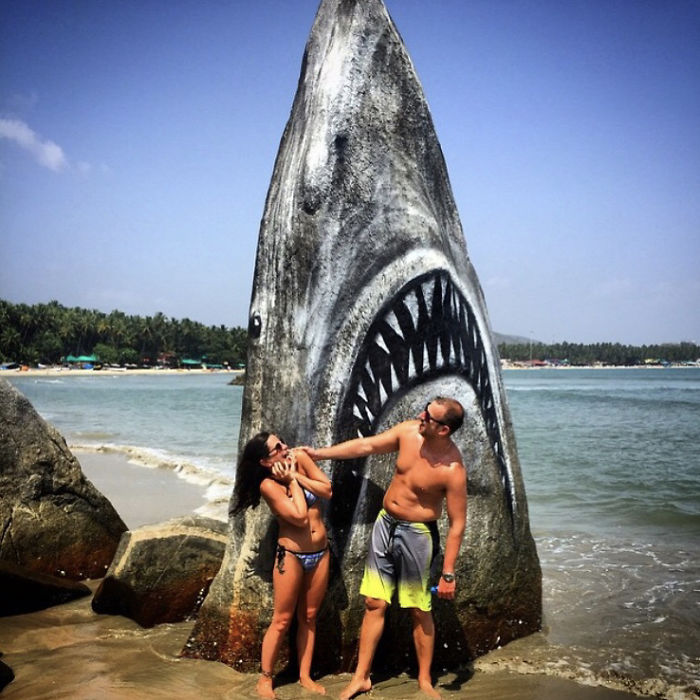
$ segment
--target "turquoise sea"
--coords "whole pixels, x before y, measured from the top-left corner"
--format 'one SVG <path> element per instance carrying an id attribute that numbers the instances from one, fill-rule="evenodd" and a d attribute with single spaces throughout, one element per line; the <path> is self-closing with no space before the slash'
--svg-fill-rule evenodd
<path id="1" fill-rule="evenodd" d="M 531 524 L 543 570 L 545 628 L 542 635 L 518 641 L 498 652 L 500 665 L 520 672 L 543 673 L 622 688 L 654 697 L 681 698 L 700 696 L 700 368 L 666 369 L 506 370 L 504 376 L 528 498 Z M 114 447 L 146 463 L 171 465 L 187 476 L 220 474 L 233 478 L 243 388 L 229 385 L 230 375 L 223 373 L 161 376 L 132 374 L 72 376 L 67 372 L 42 378 L 3 373 L 65 437 L 72 447 Z"/>

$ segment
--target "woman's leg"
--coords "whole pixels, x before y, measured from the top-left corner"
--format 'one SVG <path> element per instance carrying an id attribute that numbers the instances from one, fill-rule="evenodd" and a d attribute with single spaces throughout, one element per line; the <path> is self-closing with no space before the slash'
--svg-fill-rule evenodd
<path id="1" fill-rule="evenodd" d="M 261 657 L 261 675 L 256 686 L 259 696 L 267 698 L 276 698 L 272 686 L 272 675 L 282 641 L 290 626 L 303 580 L 303 570 L 296 557 L 287 553 L 284 560 L 283 573 L 275 566 L 273 570 L 274 609 L 271 623 L 263 639 Z"/>
<path id="2" fill-rule="evenodd" d="M 330 564 L 330 554 L 327 550 L 315 568 L 304 575 L 304 581 L 297 605 L 297 614 L 298 624 L 297 641 L 300 681 L 301 685 L 310 690 L 325 694 L 325 688 L 311 679 L 310 673 L 315 641 L 316 619 L 327 588 Z"/>

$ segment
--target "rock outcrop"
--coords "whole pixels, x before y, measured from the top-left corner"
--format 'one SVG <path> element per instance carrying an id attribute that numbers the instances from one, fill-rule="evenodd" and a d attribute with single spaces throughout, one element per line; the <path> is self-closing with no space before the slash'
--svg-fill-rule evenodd
<path id="1" fill-rule="evenodd" d="M 159 524 L 146 526 L 124 533 L 112 563 L 94 596 L 92 606 L 96 613 L 121 614 L 134 620 L 143 627 L 151 627 L 157 624 L 182 621 L 196 613 L 221 565 L 227 539 L 227 525 L 221 521 L 197 516 L 187 516 Z"/>
<path id="2" fill-rule="evenodd" d="M 102 577 L 111 561 L 120 537 L 126 526 L 110 503 L 84 476 L 79 464 L 56 429 L 39 416 L 26 398 L 5 379 L 0 379 L 0 561 L 9 561 L 32 571 L 75 579 Z"/>
<path id="3" fill-rule="evenodd" d="M 455 396 L 467 409 L 465 425 L 455 436 L 469 471 L 467 534 L 458 563 L 457 600 L 436 604 L 436 665 L 453 668 L 496 646 L 539 629 L 541 621 L 541 572 L 529 525 L 526 499 L 498 358 L 480 285 L 470 260 L 442 153 L 420 84 L 403 43 L 381 0 L 322 0 L 306 49 L 296 96 L 280 147 L 260 229 L 250 313 L 249 344 L 240 446 L 260 429 L 275 431 L 289 443 L 322 445 L 377 432 L 419 413 L 435 395 Z M 261 639 L 272 613 L 271 568 L 276 529 L 265 505 L 232 521 L 233 534 L 222 567 L 200 612 L 186 654 L 223 661 L 241 669 L 257 667 Z M 334 496 L 327 515 L 333 550 L 332 582 L 320 616 L 315 668 L 332 670 L 352 667 L 363 609 L 359 586 L 371 526 L 394 468 L 394 455 L 331 465 Z M 394 669 L 404 668 L 414 658 L 406 614 L 394 609 L 388 619 L 384 646 L 376 657 Z M 438 523 L 444 536 L 447 521 Z"/>
<path id="4" fill-rule="evenodd" d="M 40 610 L 90 595 L 92 591 L 86 585 L 72 580 L 34 572 L 6 561 L 0 561 L 0 616 L 23 614 Z"/>

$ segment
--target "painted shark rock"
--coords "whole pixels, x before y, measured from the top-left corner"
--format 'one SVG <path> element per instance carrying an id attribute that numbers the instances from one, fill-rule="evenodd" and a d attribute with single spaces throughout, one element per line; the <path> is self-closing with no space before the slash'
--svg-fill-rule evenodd
<path id="1" fill-rule="evenodd" d="M 276 162 L 260 229 L 250 313 L 250 341 L 239 446 L 261 429 L 273 430 L 291 444 L 327 444 L 380 431 L 400 420 L 415 417 L 435 395 L 455 396 L 466 408 L 465 426 L 455 435 L 469 472 L 467 534 L 458 560 L 456 601 L 436 601 L 436 665 L 453 668 L 496 646 L 539 629 L 541 621 L 541 572 L 529 525 L 526 500 L 502 378 L 483 296 L 467 251 L 443 156 L 417 75 L 405 47 L 381 0 L 323 0 L 306 46 L 298 89 Z M 371 527 L 394 468 L 393 454 L 350 462 L 322 463 L 332 477 L 334 495 L 326 513 L 333 553 L 331 583 L 319 620 L 314 668 L 336 670 L 352 667 L 364 606 L 358 591 Z M 266 505 L 232 520 L 232 535 L 220 572 L 211 586 L 184 654 L 220 660 L 242 670 L 258 667 L 261 641 L 272 614 L 271 574 L 277 528 Z M 376 660 L 391 669 L 405 668 L 414 659 L 407 615 L 393 606 Z M 444 537 L 447 524 L 445 516 L 438 524 Z"/>

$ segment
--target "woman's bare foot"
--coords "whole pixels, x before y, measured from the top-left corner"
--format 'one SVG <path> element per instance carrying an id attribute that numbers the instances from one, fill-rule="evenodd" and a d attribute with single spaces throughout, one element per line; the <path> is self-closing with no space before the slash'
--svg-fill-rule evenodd
<path id="1" fill-rule="evenodd" d="M 259 697 L 268 699 L 269 700 L 276 700 L 276 696 L 273 689 L 272 678 L 264 675 L 261 675 L 256 684 L 256 690 Z"/>
<path id="2" fill-rule="evenodd" d="M 300 685 L 309 691 L 324 695 L 326 694 L 326 690 L 323 686 L 318 683 L 314 681 L 309 677 L 302 678 L 300 677 L 299 681 Z"/>
<path id="3" fill-rule="evenodd" d="M 369 692 L 372 688 L 372 684 L 370 679 L 358 678 L 353 677 L 348 685 L 343 690 L 340 695 L 340 700 L 349 700 L 359 694 Z"/>
<path id="4" fill-rule="evenodd" d="M 434 688 L 431 681 L 423 681 L 419 680 L 418 683 L 420 690 L 425 694 L 432 698 L 435 698 L 436 700 L 440 700 L 442 697 L 438 691 Z"/>

